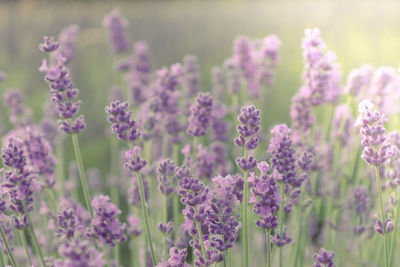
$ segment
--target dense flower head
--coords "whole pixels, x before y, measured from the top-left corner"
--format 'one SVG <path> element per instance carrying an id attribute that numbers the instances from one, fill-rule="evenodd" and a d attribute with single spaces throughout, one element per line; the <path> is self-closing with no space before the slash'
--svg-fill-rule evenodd
<path id="1" fill-rule="evenodd" d="M 3 193 L 9 196 L 8 208 L 16 213 L 12 217 L 12 225 L 18 229 L 23 229 L 27 227 L 28 223 L 26 215 L 26 212 L 33 210 L 33 192 L 38 190 L 38 186 L 35 180 L 35 177 L 31 169 L 27 164 L 26 157 L 22 148 L 22 142 L 14 137 L 10 137 L 7 146 L 3 148 L 2 153 L 3 164 L 11 168 L 11 170 L 5 172 L 3 181 L 2 182 Z"/>
<path id="2" fill-rule="evenodd" d="M 39 49 L 43 52 L 53 52 L 58 49 L 59 45 L 60 44 L 56 41 L 55 41 L 53 37 L 44 36 L 44 42 L 39 45 Z"/>
<path id="3" fill-rule="evenodd" d="M 93 209 L 94 213 L 92 223 L 93 230 L 100 242 L 109 244 L 110 246 L 114 246 L 116 242 L 123 242 L 126 240 L 126 236 L 124 232 L 126 227 L 120 223 L 117 217 L 121 212 L 115 205 L 110 202 L 110 198 L 108 196 L 100 195 L 93 198 L 91 205 Z"/>
<path id="4" fill-rule="evenodd" d="M 189 169 L 184 166 L 176 168 L 175 173 L 178 179 L 178 192 L 181 197 L 182 204 L 194 207 L 204 203 L 207 199 L 209 190 L 201 181 L 196 178 L 191 174 Z"/>
<path id="5" fill-rule="evenodd" d="M 306 29 L 302 45 L 305 65 L 305 71 L 303 75 L 303 79 L 304 81 L 303 86 L 300 90 L 306 95 L 312 106 L 317 106 L 323 103 L 336 101 L 341 91 L 340 84 L 340 76 L 339 67 L 336 61 L 336 55 L 330 51 L 326 52 L 326 47 L 324 42 L 320 36 L 320 30 L 316 28 L 312 29 Z"/>
<path id="6" fill-rule="evenodd" d="M 109 39 L 112 50 L 115 54 L 119 54 L 126 51 L 129 47 L 129 42 L 126 37 L 124 31 L 128 23 L 121 15 L 118 9 L 114 9 L 108 14 L 103 18 L 103 26 L 109 29 Z"/>
<path id="7" fill-rule="evenodd" d="M 68 134 L 78 133 L 84 130 L 85 127 L 84 116 L 77 116 L 81 103 L 81 101 L 76 99 L 78 95 L 79 91 L 74 85 L 71 80 L 69 70 L 66 64 L 66 58 L 59 53 L 55 53 L 54 58 L 52 59 L 50 64 L 48 64 L 46 59 L 44 59 L 40 68 L 39 71 L 45 73 L 45 81 L 49 84 L 50 92 L 52 96 L 52 100 L 57 106 L 58 115 L 61 120 L 59 123 L 59 130 Z"/>
<path id="8" fill-rule="evenodd" d="M 142 232 L 142 231 L 139 227 L 140 223 L 140 219 L 136 217 L 133 215 L 129 215 L 127 219 L 128 226 L 127 228 L 127 232 L 128 236 L 132 236 L 136 237 L 140 235 Z"/>
<path id="9" fill-rule="evenodd" d="M 139 154 L 140 152 L 140 148 L 136 146 L 135 146 L 133 150 L 128 150 L 125 154 L 125 161 L 126 159 L 125 166 L 126 168 L 134 172 L 138 172 L 140 171 L 146 166 L 147 162 L 147 161 L 141 158 Z"/>
<path id="10" fill-rule="evenodd" d="M 158 190 L 163 194 L 167 196 L 171 194 L 175 191 L 175 188 L 173 183 L 173 179 L 175 172 L 175 164 L 172 160 L 168 159 L 167 159 L 160 162 L 157 171 L 159 175 L 158 178 L 159 183 Z"/>
<path id="11" fill-rule="evenodd" d="M 29 125 L 10 132 L 7 136 L 14 136 L 18 138 L 22 141 L 22 149 L 24 150 L 27 160 L 27 164 L 31 169 L 32 172 L 44 177 L 47 186 L 52 187 L 55 183 L 55 169 L 56 159 L 53 153 L 53 149 L 51 145 L 45 137 L 43 131 L 35 125 Z"/>
<path id="12" fill-rule="evenodd" d="M 192 136 L 196 136 L 196 137 L 205 135 L 207 130 L 210 125 L 211 119 L 211 115 L 213 107 L 213 100 L 212 96 L 208 93 L 202 93 L 200 92 L 197 97 L 195 103 L 191 105 L 190 110 L 190 114 L 188 122 L 187 133 Z"/>
<path id="13" fill-rule="evenodd" d="M 314 262 L 313 267 L 335 267 L 334 261 L 335 253 L 330 251 L 328 251 L 323 248 L 321 248 L 319 252 L 320 253 L 315 253 L 313 257 L 314 258 Z"/>
<path id="14" fill-rule="evenodd" d="M 185 262 L 187 255 L 187 250 L 185 249 L 180 249 L 176 247 L 171 247 L 169 250 L 169 257 L 166 263 L 163 261 L 159 263 L 156 267 L 190 267 L 190 265 L 189 264 Z"/>
<path id="15" fill-rule="evenodd" d="M 268 174 L 270 168 L 267 162 L 261 162 L 257 165 L 261 173 L 261 174 L 258 178 L 253 171 L 248 180 L 251 185 L 251 191 L 252 195 L 250 201 L 250 202 L 254 204 L 253 209 L 254 213 L 262 218 L 256 221 L 256 225 L 261 228 L 269 230 L 278 227 L 278 219 L 276 215 L 280 207 L 280 203 L 282 199 L 279 190 L 279 186 L 277 183 L 276 178 L 277 174 L 275 173 Z"/>
<path id="16" fill-rule="evenodd" d="M 66 208 L 62 207 L 58 212 L 57 217 L 57 237 L 63 239 L 69 239 L 74 237 L 76 231 L 78 226 L 77 223 L 77 219 L 75 213 L 75 211 L 71 208 Z"/>
<path id="17" fill-rule="evenodd" d="M 9 109 L 9 118 L 10 122 L 17 126 L 22 126 L 30 124 L 31 122 L 32 111 L 24 104 L 23 97 L 20 91 L 16 90 L 12 89 L 14 90 L 8 90 L 3 96 L 4 103 Z"/>
<path id="18" fill-rule="evenodd" d="M 116 134 L 119 139 L 123 141 L 132 142 L 136 140 L 140 137 L 140 133 L 139 126 L 137 122 L 131 118 L 132 116 L 132 111 L 128 110 L 128 102 L 121 102 L 118 100 L 114 100 L 110 105 L 105 108 L 107 114 L 109 114 L 108 119 L 112 124 L 112 131 Z"/>
<path id="19" fill-rule="evenodd" d="M 360 114 L 357 119 L 356 124 L 357 126 L 361 126 L 360 130 L 361 140 L 361 144 L 363 147 L 363 152 L 361 157 L 365 160 L 368 164 L 376 166 L 382 166 L 388 158 L 392 157 L 392 150 L 391 145 L 387 143 L 387 139 L 386 130 L 383 125 L 387 120 L 386 116 L 377 111 L 374 112 L 372 111 L 373 105 L 369 100 L 363 100 L 359 105 L 359 110 Z"/>
<path id="20" fill-rule="evenodd" d="M 235 178 L 229 175 L 227 176 L 217 176 L 212 179 L 214 186 L 211 191 L 211 195 L 208 202 L 209 207 L 206 213 L 206 217 L 204 223 L 208 228 L 208 245 L 209 249 L 213 249 L 222 252 L 232 247 L 238 236 L 241 225 L 238 219 L 237 211 L 238 211 L 240 201 L 236 198 L 235 191 L 236 182 Z"/>
<path id="21" fill-rule="evenodd" d="M 63 242 L 58 249 L 58 253 L 62 258 L 55 261 L 54 267 L 100 267 L 105 266 L 106 262 L 103 258 L 103 254 L 98 251 L 89 242 L 85 240 L 74 239 L 69 241 Z"/>
<path id="22" fill-rule="evenodd" d="M 63 28 L 58 37 L 59 44 L 59 48 L 57 49 L 57 53 L 60 53 L 65 59 L 65 64 L 68 64 L 74 58 L 75 54 L 75 43 L 79 30 L 79 26 L 75 24 L 74 24 L 67 27 Z"/>
<path id="23" fill-rule="evenodd" d="M 257 147 L 259 140 L 257 134 L 260 128 L 261 117 L 260 116 L 260 111 L 253 106 L 245 106 L 247 107 L 242 107 L 238 120 L 240 124 L 237 127 L 237 131 L 239 135 L 234 141 L 236 146 L 242 147 L 249 150 L 253 150 Z"/>
<path id="24" fill-rule="evenodd" d="M 370 205 L 370 199 L 367 188 L 364 186 L 357 186 L 354 190 L 353 192 L 354 202 L 356 209 L 356 211 L 358 214 L 362 214 L 366 212 Z"/>
<path id="25" fill-rule="evenodd" d="M 268 153 L 272 154 L 271 163 L 271 167 L 277 170 L 283 183 L 287 183 L 293 185 L 296 183 L 296 164 L 295 151 L 292 146 L 291 131 L 284 123 L 280 125 L 276 125 L 271 131 L 272 136 L 270 142 L 268 149 Z"/>

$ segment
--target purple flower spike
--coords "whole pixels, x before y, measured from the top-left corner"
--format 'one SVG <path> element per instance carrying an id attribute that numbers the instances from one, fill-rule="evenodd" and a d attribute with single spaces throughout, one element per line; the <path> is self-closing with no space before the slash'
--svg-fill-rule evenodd
<path id="1" fill-rule="evenodd" d="M 56 260 L 54 266 L 57 267 L 81 266 L 94 267 L 101 267 L 105 266 L 106 262 L 103 258 L 103 254 L 98 251 L 90 245 L 88 241 L 79 240 L 78 238 L 73 240 L 62 243 L 58 250 L 58 254 L 65 258 L 62 260 Z"/>
<path id="2" fill-rule="evenodd" d="M 287 234 L 286 228 L 285 230 L 284 228 L 282 235 L 282 237 L 279 233 L 275 233 L 274 237 L 273 235 L 271 239 L 271 240 L 276 246 L 281 247 L 282 247 L 288 244 L 292 241 L 292 237 L 291 239 Z"/>
<path id="3" fill-rule="evenodd" d="M 159 174 L 158 179 L 159 183 L 158 190 L 163 194 L 167 196 L 171 195 L 175 190 L 175 188 L 173 184 L 173 179 L 175 172 L 175 163 L 171 160 L 168 159 L 161 162 L 160 162 L 157 173 Z"/>
<path id="4" fill-rule="evenodd" d="M 211 115 L 213 107 L 213 99 L 209 93 L 199 93 L 194 104 L 190 108 L 190 115 L 188 124 L 187 133 L 192 136 L 204 136 L 207 130 L 210 125 L 211 119 Z"/>
<path id="5" fill-rule="evenodd" d="M 55 41 L 53 37 L 44 36 L 44 42 L 39 45 L 39 49 L 43 52 L 53 52 L 58 49 L 59 45 L 59 43 Z"/>
<path id="6" fill-rule="evenodd" d="M 128 23 L 120 14 L 119 10 L 115 9 L 108 14 L 104 17 L 103 22 L 104 27 L 108 28 L 109 32 L 109 38 L 112 50 L 115 54 L 119 54 L 125 51 L 129 48 L 129 43 L 124 33 L 124 29 L 125 29 Z"/>
<path id="7" fill-rule="evenodd" d="M 241 124 L 237 126 L 237 131 L 239 134 L 239 136 L 235 138 L 234 142 L 237 146 L 245 148 L 249 150 L 254 150 L 258 145 L 259 139 L 257 135 L 260 127 L 259 127 L 261 119 L 260 116 L 260 111 L 253 106 L 242 107 L 239 117 L 238 115 L 238 120 Z"/>
<path id="8" fill-rule="evenodd" d="M 76 226 L 77 221 L 76 214 L 75 216 L 75 211 L 71 208 L 63 208 L 59 210 L 57 217 L 57 222 L 58 226 L 57 231 L 57 237 L 59 238 L 66 239 L 70 239 L 74 237 L 74 234 L 76 230 L 77 224 Z"/>
<path id="9" fill-rule="evenodd" d="M 136 146 L 135 146 L 133 150 L 128 150 L 125 154 L 126 164 L 125 162 L 125 167 L 130 170 L 134 172 L 138 172 L 144 168 L 146 166 L 147 162 L 147 161 L 143 159 L 139 156 L 140 150 L 140 148 Z"/>
<path id="10" fill-rule="evenodd" d="M 388 158 L 389 159 L 392 155 L 392 149 L 390 143 L 387 142 L 386 130 L 383 125 L 387 120 L 386 116 L 377 111 L 372 112 L 373 104 L 367 100 L 363 100 L 359 105 L 359 110 L 360 114 L 357 119 L 356 124 L 357 126 L 361 126 L 360 131 L 361 139 L 361 143 L 363 147 L 363 152 L 361 157 L 369 164 L 375 166 L 382 166 Z"/>
<path id="11" fill-rule="evenodd" d="M 109 114 L 108 119 L 112 124 L 112 130 L 117 136 L 120 140 L 128 142 L 132 142 L 136 140 L 140 137 L 139 125 L 135 120 L 131 119 L 132 115 L 132 111 L 128 111 L 128 102 L 121 102 L 118 100 L 114 100 L 110 105 L 105 108 L 107 114 Z"/>
<path id="12" fill-rule="evenodd" d="M 92 223 L 93 230 L 96 235 L 102 243 L 106 243 L 113 247 L 116 242 L 123 242 L 126 240 L 126 236 L 124 232 L 126 227 L 124 223 L 122 226 L 117 217 L 121 212 L 115 205 L 110 202 L 110 198 L 108 196 L 101 195 L 94 197 L 91 204 L 94 212 Z"/>
<path id="13" fill-rule="evenodd" d="M 335 253 L 330 251 L 328 251 L 323 248 L 321 248 L 319 252 L 320 253 L 315 253 L 313 257 L 314 258 L 314 262 L 313 267 L 335 267 L 334 261 Z"/>

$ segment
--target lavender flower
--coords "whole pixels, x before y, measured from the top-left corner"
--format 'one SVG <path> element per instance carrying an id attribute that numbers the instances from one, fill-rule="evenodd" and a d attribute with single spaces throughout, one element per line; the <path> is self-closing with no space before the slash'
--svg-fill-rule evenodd
<path id="1" fill-rule="evenodd" d="M 39 49 L 43 52 L 53 52 L 58 49 L 59 45 L 59 43 L 55 41 L 53 37 L 49 37 L 45 36 L 44 39 L 44 43 L 43 43 L 39 45 Z"/>
<path id="2" fill-rule="evenodd" d="M 334 261 L 335 253 L 333 252 L 328 251 L 323 248 L 321 248 L 319 252 L 320 253 L 315 253 L 313 257 L 314 258 L 314 262 L 313 267 L 335 267 Z"/>
<path id="3" fill-rule="evenodd" d="M 108 196 L 100 195 L 95 197 L 94 197 L 91 204 L 94 212 L 92 223 L 93 229 L 94 232 L 99 239 L 101 243 L 106 243 L 113 247 L 116 242 L 123 242 L 126 240 L 126 236 L 124 233 L 126 226 L 121 224 L 117 218 L 117 217 L 121 212 L 114 204 L 110 203 L 110 199 Z"/>
<path id="4" fill-rule="evenodd" d="M 190 55 L 188 55 L 184 57 L 183 62 L 183 66 L 182 85 L 184 90 L 187 97 L 190 98 L 195 95 L 200 91 L 200 76 L 199 71 L 198 60 L 196 56 Z"/>
<path id="5" fill-rule="evenodd" d="M 333 138 L 338 140 L 339 144 L 343 147 L 349 144 L 351 136 L 351 130 L 354 128 L 352 127 L 354 124 L 354 120 L 352 116 L 352 110 L 349 106 L 345 104 L 341 104 L 336 107 L 334 113 L 332 124 L 332 130 L 331 134 Z"/>
<path id="6" fill-rule="evenodd" d="M 190 115 L 187 129 L 187 133 L 192 136 L 204 136 L 209 126 L 211 121 L 210 119 L 213 106 L 213 99 L 209 93 L 199 93 L 194 104 L 190 108 Z"/>
<path id="7" fill-rule="evenodd" d="M 356 125 L 361 126 L 360 131 L 361 139 L 361 143 L 363 147 L 363 152 L 361 157 L 365 160 L 368 164 L 376 166 L 382 166 L 388 158 L 392 156 L 391 146 L 386 142 L 387 138 L 386 134 L 386 130 L 383 125 L 387 120 L 386 116 L 378 112 L 379 111 L 372 112 L 373 104 L 367 100 L 363 100 L 359 105 L 359 110 L 360 114 L 357 119 Z"/>
<path id="8" fill-rule="evenodd" d="M 74 24 L 62 29 L 58 37 L 59 44 L 59 48 L 56 52 L 61 54 L 61 56 L 65 58 L 65 64 L 68 65 L 75 55 L 75 43 L 77 35 L 79 31 L 79 26 Z"/>
<path id="9" fill-rule="evenodd" d="M 104 17 L 102 22 L 104 27 L 108 28 L 109 32 L 109 37 L 110 43 L 112 50 L 115 54 L 119 54 L 126 51 L 129 47 L 129 43 L 124 33 L 124 30 L 128 24 L 126 20 L 122 17 L 118 9 L 114 9 L 108 14 Z"/>
<path id="10" fill-rule="evenodd" d="M 60 54 L 57 53 L 49 66 L 44 58 L 42 65 L 39 69 L 39 71 L 45 73 L 45 80 L 49 85 L 52 97 L 52 101 L 56 103 L 58 114 L 61 119 L 59 129 L 61 131 L 69 134 L 78 133 L 84 130 L 85 126 L 84 117 L 82 116 L 76 117 L 80 107 L 81 101 L 75 101 L 78 95 L 79 90 L 75 88 L 70 78 L 69 70 L 66 64 L 66 59 Z M 46 36 L 45 41 L 46 43 Z"/>
<path id="11" fill-rule="evenodd" d="M 158 177 L 159 184 L 158 189 L 160 192 L 166 196 L 168 196 L 174 192 L 175 190 L 172 179 L 175 173 L 175 163 L 171 160 L 167 159 L 159 163 L 158 172 L 159 176 Z"/>
<path id="12" fill-rule="evenodd" d="M 108 119 L 112 124 L 112 130 L 117 136 L 120 140 L 128 142 L 132 142 L 136 140 L 140 137 L 139 125 L 135 120 L 131 119 L 132 111 L 128 111 L 128 102 L 121 102 L 118 100 L 114 100 L 110 105 L 105 108 L 107 114 L 109 114 Z"/>
<path id="13" fill-rule="evenodd" d="M 28 227 L 28 221 L 25 212 L 29 212 L 33 210 L 33 193 L 36 189 L 35 178 L 31 171 L 27 166 L 27 162 L 26 157 L 22 148 L 22 142 L 14 137 L 10 137 L 7 146 L 3 148 L 2 154 L 3 164 L 12 169 L 6 172 L 5 173 L 5 179 L 1 186 L 5 189 L 3 193 L 7 193 L 10 199 L 9 208 L 17 214 L 12 216 L 12 225 L 18 229 L 23 229 Z M 26 211 L 24 207 L 24 206 L 26 206 Z"/>
<path id="14" fill-rule="evenodd" d="M 3 96 L 4 104 L 10 108 L 10 112 L 9 117 L 10 122 L 17 126 L 24 126 L 30 124 L 31 122 L 32 111 L 24 104 L 23 98 L 21 93 L 17 90 L 8 90 Z"/>
<path id="15" fill-rule="evenodd" d="M 103 254 L 98 251 L 90 245 L 88 241 L 76 239 L 62 243 L 58 250 L 58 254 L 65 259 L 56 260 L 54 266 L 57 267 L 68 267 L 72 266 L 81 267 L 85 266 L 90 267 L 101 267 L 105 266 L 106 262 L 103 258 Z"/>
<path id="16" fill-rule="evenodd" d="M 282 200 L 281 196 L 279 192 L 279 186 L 276 182 L 276 174 L 267 174 L 270 170 L 268 163 L 264 162 L 258 163 L 258 167 L 261 173 L 260 177 L 258 177 L 252 172 L 248 180 L 251 185 L 252 185 L 251 189 L 252 195 L 250 199 L 250 203 L 254 203 L 253 212 L 262 218 L 261 220 L 257 220 L 256 223 L 257 226 L 263 229 L 270 230 L 276 228 L 278 225 L 278 219 L 276 215 L 280 207 L 280 203 Z"/>
<path id="17" fill-rule="evenodd" d="M 62 208 L 58 211 L 57 218 L 57 237 L 63 239 L 70 239 L 74 237 L 75 232 L 77 229 L 77 220 L 74 209 L 68 208 Z"/>
<path id="18" fill-rule="evenodd" d="M 169 257 L 166 263 L 163 261 L 156 265 L 156 267 L 190 267 L 190 265 L 189 264 L 185 262 L 185 260 L 187 256 L 187 250 L 185 249 L 179 249 L 176 247 L 172 247 L 169 251 Z"/>
<path id="19" fill-rule="evenodd" d="M 139 156 L 140 150 L 140 148 L 136 146 L 132 149 L 134 150 L 128 150 L 125 154 L 125 161 L 126 159 L 125 167 L 130 170 L 134 172 L 139 172 L 146 166 L 147 162 L 147 161 L 143 159 Z"/>

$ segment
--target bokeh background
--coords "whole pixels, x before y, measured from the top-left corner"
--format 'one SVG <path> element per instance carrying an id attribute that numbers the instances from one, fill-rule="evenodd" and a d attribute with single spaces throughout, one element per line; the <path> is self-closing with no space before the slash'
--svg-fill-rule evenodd
<path id="1" fill-rule="evenodd" d="M 302 62 L 301 49 L 301 41 L 305 27 L 319 27 L 329 48 L 337 53 L 338 60 L 341 64 L 344 82 L 351 69 L 367 63 L 377 66 L 383 65 L 398 66 L 400 61 L 400 1 L 259 1 L 127 1 L 123 2 L 111 1 L 0 1 L 0 70 L 7 73 L 8 77 L 0 87 L 1 94 L 8 88 L 19 88 L 24 91 L 26 102 L 34 111 L 34 116 L 38 122 L 42 114 L 43 102 L 48 93 L 48 87 L 38 69 L 44 55 L 37 48 L 44 35 L 57 35 L 62 28 L 71 24 L 78 24 L 81 28 L 77 41 L 77 54 L 71 65 L 73 79 L 80 90 L 83 102 L 82 112 L 86 117 L 88 127 L 81 137 L 83 155 L 87 168 L 95 166 L 105 171 L 109 166 L 109 143 L 104 129 L 108 127 L 104 110 L 110 86 L 120 79 L 113 71 L 113 57 L 109 51 L 107 35 L 101 24 L 103 16 L 117 6 L 129 22 L 128 33 L 131 41 L 145 40 L 150 47 L 152 64 L 154 69 L 180 62 L 186 54 L 193 54 L 198 57 L 201 68 L 203 92 L 210 89 L 210 71 L 213 66 L 220 65 L 232 54 L 232 41 L 239 35 L 246 35 L 252 38 L 261 38 L 272 33 L 278 35 L 282 42 L 280 53 L 280 60 L 274 85 L 270 88 L 266 98 L 257 104 L 263 105 L 263 128 L 268 129 L 273 123 L 289 122 L 289 111 L 291 98 L 301 85 Z M 3 103 L 0 103 L 0 129 L 7 130 L 8 122 Z M 71 149 L 69 156 L 73 158 Z"/>

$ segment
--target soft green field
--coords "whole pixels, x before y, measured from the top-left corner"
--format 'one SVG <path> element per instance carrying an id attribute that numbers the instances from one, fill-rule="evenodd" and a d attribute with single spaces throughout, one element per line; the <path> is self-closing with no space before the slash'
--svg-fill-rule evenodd
<path id="1" fill-rule="evenodd" d="M 181 2 L 169 1 L 128 3 L 130 2 L 69 2 L 20 1 L 15 4 L 0 2 L 0 70 L 9 74 L 8 78 L 0 87 L 1 93 L 7 88 L 22 88 L 25 92 L 26 102 L 34 109 L 36 120 L 42 116 L 41 107 L 48 90 L 42 75 L 37 69 L 41 63 L 43 55 L 37 48 L 44 35 L 57 35 L 63 26 L 75 23 L 80 25 L 81 29 L 77 42 L 77 55 L 72 64 L 73 79 L 80 90 L 83 101 L 82 110 L 87 119 L 88 128 L 81 136 L 85 162 L 87 167 L 96 166 L 106 170 L 109 165 L 108 143 L 102 134 L 106 126 L 106 119 L 104 109 L 108 88 L 119 79 L 112 71 L 112 57 L 108 51 L 106 35 L 101 25 L 102 16 L 114 7 L 119 7 L 129 21 L 129 36 L 132 41 L 145 40 L 149 45 L 154 68 L 159 68 L 182 60 L 183 56 L 190 53 L 199 56 L 202 73 L 203 90 L 209 90 L 209 74 L 212 67 L 220 64 L 231 55 L 232 42 L 237 35 L 243 34 L 254 38 L 263 37 L 271 33 L 277 34 L 282 41 L 281 58 L 277 71 L 276 82 L 268 93 L 263 105 L 263 128 L 268 129 L 272 123 L 287 122 L 291 97 L 301 84 L 302 61 L 300 44 L 304 29 L 308 27 L 319 27 L 329 48 L 336 52 L 343 69 L 343 81 L 351 69 L 365 63 L 397 66 L 400 61 L 400 19 L 398 15 L 400 3 L 384 1 L 267 1 L 263 2 L 245 1 L 187 1 Z M 1 127 L 5 131 L 8 126 L 6 113 L 0 113 Z"/>

